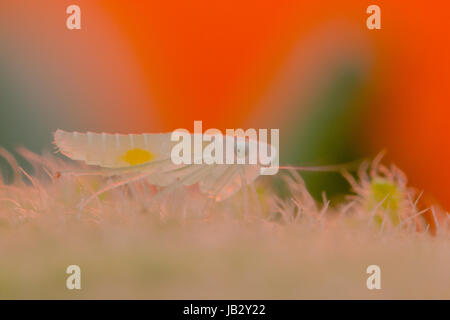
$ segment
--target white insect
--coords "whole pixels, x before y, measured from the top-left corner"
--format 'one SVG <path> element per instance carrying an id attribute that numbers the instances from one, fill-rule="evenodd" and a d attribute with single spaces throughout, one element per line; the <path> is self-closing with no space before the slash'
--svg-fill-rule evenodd
<path id="1" fill-rule="evenodd" d="M 129 177 L 119 182 L 105 186 L 86 200 L 84 205 L 102 193 L 126 184 L 146 178 L 150 184 L 166 188 L 157 196 L 159 197 L 181 186 L 188 186 L 198 183 L 200 191 L 206 194 L 214 201 L 221 201 L 233 195 L 244 186 L 251 185 L 260 174 L 261 165 L 257 164 L 184 164 L 176 165 L 171 160 L 171 151 L 176 142 L 171 141 L 171 133 L 153 134 L 130 134 L 126 135 L 120 134 L 67 132 L 62 130 L 57 130 L 54 135 L 54 142 L 60 152 L 73 160 L 80 160 L 89 165 L 95 165 L 103 168 L 99 173 L 105 175 L 112 175 L 123 174 Z M 92 174 L 90 171 L 85 174 Z"/>
<path id="2" fill-rule="evenodd" d="M 54 142 L 60 152 L 73 160 L 80 160 L 89 165 L 98 166 L 102 169 L 95 174 L 110 175 L 123 175 L 127 177 L 117 182 L 107 185 L 96 192 L 83 202 L 83 206 L 103 193 L 126 184 L 145 179 L 151 184 L 165 188 L 151 200 L 159 198 L 179 187 L 192 185 L 198 183 L 200 191 L 208 195 L 210 201 L 217 202 L 228 198 L 241 189 L 243 190 L 244 199 L 248 200 L 247 187 L 254 193 L 253 182 L 259 177 L 262 166 L 258 164 L 184 164 L 176 165 L 171 160 L 171 150 L 177 142 L 171 141 L 171 133 L 151 134 L 120 134 L 67 132 L 62 130 L 57 130 L 54 135 Z M 313 171 L 336 171 L 337 166 L 308 167 L 285 167 L 279 169 L 297 169 Z M 240 140 L 236 138 L 235 149 L 241 148 Z M 247 140 L 244 148 L 248 154 L 248 143 L 253 143 Z M 231 138 L 235 141 L 233 136 L 224 136 L 225 140 Z M 77 174 L 93 174 L 92 172 L 76 173 Z M 270 148 L 269 143 L 264 146 L 258 146 Z M 272 153 L 271 157 L 278 156 Z"/>

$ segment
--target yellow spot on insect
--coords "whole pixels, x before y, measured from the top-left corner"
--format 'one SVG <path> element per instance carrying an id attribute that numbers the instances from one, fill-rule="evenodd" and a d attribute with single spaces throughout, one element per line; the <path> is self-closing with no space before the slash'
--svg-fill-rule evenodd
<path id="1" fill-rule="evenodd" d="M 152 161 L 155 157 L 153 154 L 148 151 L 141 149 L 136 148 L 128 151 L 126 153 L 121 159 L 131 165 L 137 165 Z"/>

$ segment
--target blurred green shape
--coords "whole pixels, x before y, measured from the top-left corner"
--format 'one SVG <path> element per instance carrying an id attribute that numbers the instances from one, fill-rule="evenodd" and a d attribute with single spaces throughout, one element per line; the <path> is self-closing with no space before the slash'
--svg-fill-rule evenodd
<path id="1" fill-rule="evenodd" d="M 308 105 L 302 106 L 302 110 L 308 110 L 307 114 L 302 113 L 302 119 L 298 119 L 299 123 L 294 133 L 287 138 L 288 143 L 280 151 L 280 158 L 283 164 L 304 165 L 329 165 L 350 162 L 362 157 L 361 143 L 360 138 L 362 129 L 360 125 L 367 104 L 366 75 L 351 63 L 338 68 L 331 80 L 320 90 L 310 98 Z M 320 198 L 322 192 L 326 191 L 327 196 L 332 197 L 348 192 L 350 187 L 340 173 L 320 172 L 301 172 L 308 189 L 314 197 Z"/>
<path id="2" fill-rule="evenodd" d="M 6 149 L 18 158 L 20 164 L 27 168 L 27 164 L 14 151 L 17 146 L 23 146 L 35 152 L 40 152 L 44 146 L 48 146 L 50 140 L 49 123 L 48 119 L 42 116 L 40 105 L 36 98 L 39 97 L 39 92 L 35 92 L 27 86 L 25 82 L 20 80 L 20 75 L 9 71 L 0 55 L 0 146 Z M 11 171 L 5 160 L 0 156 L 0 175 L 2 172 L 6 181 L 9 181 L 11 177 Z"/>

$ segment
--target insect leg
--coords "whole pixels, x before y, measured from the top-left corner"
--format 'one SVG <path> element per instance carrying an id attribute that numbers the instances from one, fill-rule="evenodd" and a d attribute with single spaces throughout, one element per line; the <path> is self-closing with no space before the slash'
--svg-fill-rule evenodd
<path id="1" fill-rule="evenodd" d="M 210 168 L 203 166 L 202 165 L 199 169 L 189 174 L 181 179 L 176 181 L 170 185 L 166 187 L 163 191 L 161 191 L 152 198 L 150 199 L 149 204 L 150 204 L 157 200 L 161 198 L 165 195 L 171 192 L 179 187 L 183 185 L 183 183 L 190 179 L 200 176 L 204 173 L 210 170 L 208 169 Z M 190 167 L 194 165 L 195 164 L 191 164 L 185 167 Z M 177 169 L 175 170 L 181 170 L 179 169 L 181 168 Z"/>
<path id="2" fill-rule="evenodd" d="M 244 217 L 248 218 L 249 216 L 249 204 L 248 187 L 245 175 L 245 168 L 246 167 L 242 166 L 239 171 L 241 183 L 241 186 L 243 194 L 243 201 L 244 213 Z"/>
<path id="3" fill-rule="evenodd" d="M 256 210 L 258 217 L 262 218 L 262 210 L 258 195 L 255 188 L 254 184 L 253 182 L 250 186 L 251 193 L 253 197 L 256 204 Z"/>
<path id="4" fill-rule="evenodd" d="M 130 183 L 135 182 L 148 177 L 154 174 L 155 169 L 157 169 L 157 165 L 152 170 L 136 175 L 133 176 L 127 179 L 125 179 L 107 185 L 99 190 L 83 201 L 79 204 L 79 209 L 81 212 L 83 208 L 91 201 L 97 197 L 105 192 L 110 191 L 119 187 Z"/>
<path id="5" fill-rule="evenodd" d="M 218 195 L 227 184 L 237 171 L 237 167 L 230 167 L 225 170 L 225 172 L 220 176 L 219 181 L 219 183 L 214 190 L 214 192 L 208 192 L 208 199 L 206 204 L 203 210 L 202 209 L 203 215 L 205 217 L 209 215 L 208 213 L 211 211 L 214 206 L 215 202 L 216 204 L 216 199 Z"/>
<path id="6" fill-rule="evenodd" d="M 134 166 L 118 168 L 102 168 L 102 167 L 98 170 L 88 170 L 84 171 L 70 170 L 57 171 L 55 174 L 55 177 L 58 178 L 62 176 L 106 176 L 106 177 L 110 176 L 130 173 L 138 171 L 146 170 L 153 167 L 162 165 L 167 163 L 171 159 L 164 159 L 162 160 L 156 161 Z"/>

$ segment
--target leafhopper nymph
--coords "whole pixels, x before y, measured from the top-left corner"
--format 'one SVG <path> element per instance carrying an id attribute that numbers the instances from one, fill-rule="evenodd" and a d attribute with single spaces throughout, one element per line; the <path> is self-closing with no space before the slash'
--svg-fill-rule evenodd
<path id="1" fill-rule="evenodd" d="M 83 161 L 87 164 L 100 167 L 95 173 L 107 176 L 120 175 L 124 178 L 117 182 L 109 184 L 97 191 L 84 201 L 83 205 L 105 192 L 127 184 L 145 179 L 151 184 L 163 188 L 154 198 L 158 198 L 178 188 L 198 184 L 200 192 L 206 194 L 211 202 L 218 202 L 230 197 L 242 188 L 244 199 L 248 199 L 248 186 L 256 196 L 253 186 L 254 181 L 266 170 L 279 169 L 286 169 L 318 171 L 336 171 L 342 167 L 336 166 L 308 167 L 278 167 L 278 150 L 266 141 L 258 141 L 244 137 L 238 137 L 220 134 L 217 130 L 214 134 L 205 132 L 206 138 L 198 138 L 196 133 L 190 134 L 183 130 L 183 134 L 189 136 L 188 142 L 189 148 L 185 148 L 182 157 L 187 161 L 173 160 L 174 149 L 181 144 L 172 138 L 182 132 L 177 130 L 171 133 L 145 134 L 134 134 L 82 133 L 57 130 L 54 135 L 54 141 L 59 151 L 71 159 Z M 222 150 L 233 151 L 234 160 L 230 161 L 229 152 L 217 155 L 221 148 L 215 148 L 214 152 L 202 152 L 200 161 L 194 151 L 198 149 L 197 142 L 202 144 L 201 149 L 211 151 L 211 144 L 226 146 Z M 264 164 L 252 160 L 254 153 L 265 149 L 266 160 Z M 275 142 L 278 148 L 278 135 Z M 69 172 L 69 174 L 84 174 L 79 173 Z M 93 172 L 86 172 L 85 174 L 93 174 Z"/>
<path id="2" fill-rule="evenodd" d="M 100 167 L 96 173 L 107 176 L 120 175 L 124 177 L 121 181 L 105 186 L 96 192 L 83 202 L 83 206 L 102 193 L 126 184 L 146 179 L 149 183 L 164 188 L 155 198 L 168 193 L 180 187 L 198 184 L 200 192 L 206 194 L 212 202 L 221 201 L 230 197 L 242 188 L 247 194 L 247 186 L 251 186 L 263 168 L 260 164 L 243 164 L 238 159 L 232 164 L 226 164 L 226 156 L 223 154 L 223 163 L 205 161 L 199 165 L 194 157 L 190 157 L 192 163 L 175 163 L 171 157 L 173 149 L 178 143 L 171 138 L 174 133 L 146 134 L 127 134 L 89 133 L 68 132 L 61 130 L 57 130 L 54 135 L 54 142 L 60 152 L 71 159 L 83 161 L 87 164 Z M 243 157 L 248 159 L 250 150 L 255 141 L 235 139 L 235 137 L 215 135 L 213 140 L 223 139 L 222 144 L 226 145 L 233 138 L 235 158 Z M 279 156 L 272 150 L 271 159 Z M 271 148 L 269 143 L 263 147 L 260 142 L 259 147 Z M 190 140 L 193 144 L 198 140 L 194 137 Z M 196 148 L 194 144 L 190 150 L 194 151 Z M 209 144 L 203 141 L 204 148 Z M 71 174 L 84 174 L 78 173 L 68 172 Z M 86 172 L 85 174 L 94 174 L 91 172 Z"/>

